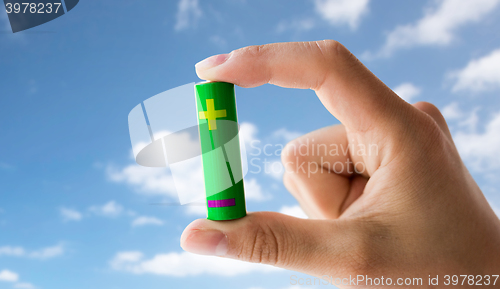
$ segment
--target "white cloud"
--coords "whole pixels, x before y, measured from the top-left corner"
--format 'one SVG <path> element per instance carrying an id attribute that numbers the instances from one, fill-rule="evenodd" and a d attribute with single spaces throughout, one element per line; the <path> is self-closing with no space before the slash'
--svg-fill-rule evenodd
<path id="1" fill-rule="evenodd" d="M 176 17 L 177 17 L 177 21 L 174 28 L 177 31 L 184 30 L 195 26 L 197 21 L 203 14 L 199 6 L 198 0 L 180 0 L 178 4 L 178 9 Z"/>
<path id="2" fill-rule="evenodd" d="M 32 289 L 36 288 L 35 286 L 30 283 L 24 282 L 18 282 L 19 280 L 19 274 L 15 272 L 5 269 L 1 271 L 0 272 L 0 281 L 7 282 L 12 282 L 14 283 L 13 287 L 15 288 L 24 289 Z"/>
<path id="3" fill-rule="evenodd" d="M 265 164 L 264 171 L 267 175 L 278 181 L 282 181 L 284 172 L 285 171 L 283 166 L 280 160 L 272 160 Z"/>
<path id="4" fill-rule="evenodd" d="M 475 132 L 477 125 L 479 121 L 479 118 L 477 114 L 480 108 L 478 107 L 474 108 L 470 113 L 466 113 L 461 110 L 457 102 L 452 102 L 443 108 L 441 111 L 443 115 L 447 121 L 451 130 L 453 130 L 452 121 L 456 122 L 460 128 L 464 128 L 468 129 L 468 132 Z"/>
<path id="5" fill-rule="evenodd" d="M 188 252 L 179 253 L 173 252 L 162 254 L 158 254 L 150 259 L 144 259 L 144 255 L 140 252 L 136 251 L 130 251 L 128 252 L 118 252 L 110 262 L 110 265 L 114 270 L 123 271 L 135 274 L 150 274 L 180 277 L 202 275 L 204 274 L 209 275 L 232 276 L 257 272 L 269 272 L 282 270 L 271 266 L 253 263 L 249 263 L 226 258 L 196 255 Z"/>
<path id="6" fill-rule="evenodd" d="M 190 215 L 203 216 L 207 216 L 207 210 L 206 205 L 188 205 L 184 207 L 186 208 L 186 214 Z"/>
<path id="7" fill-rule="evenodd" d="M 24 248 L 20 247 L 4 246 L 2 247 L 0 247 L 0 256 L 4 255 L 7 256 L 24 256 L 26 252 L 25 252 Z"/>
<path id="8" fill-rule="evenodd" d="M 368 13 L 368 8 L 370 0 L 315 0 L 315 10 L 323 19 L 327 21 L 331 24 L 335 26 L 340 25 L 348 25 L 352 29 L 356 29 L 361 21 L 361 17 Z"/>
<path id="9" fill-rule="evenodd" d="M 164 222 L 158 218 L 146 216 L 139 216 L 132 221 L 131 225 L 134 227 L 149 225 L 155 225 L 160 226 L 164 224 Z"/>
<path id="10" fill-rule="evenodd" d="M 109 201 L 109 202 L 101 206 L 92 206 L 88 209 L 95 214 L 108 217 L 116 217 L 120 215 L 123 211 L 123 207 L 114 201 Z"/>
<path id="11" fill-rule="evenodd" d="M 460 108 L 457 102 L 453 102 L 448 105 L 444 107 L 441 111 L 442 114 L 448 122 L 450 120 L 455 120 L 461 118 L 464 114 Z"/>
<path id="12" fill-rule="evenodd" d="M 476 107 L 470 112 L 468 116 L 467 116 L 462 120 L 458 122 L 458 125 L 467 129 L 468 129 L 468 132 L 475 132 L 478 124 L 479 122 L 478 112 L 480 108 L 478 107 Z"/>
<path id="13" fill-rule="evenodd" d="M 418 46 L 444 46 L 450 44 L 454 39 L 456 30 L 466 24 L 480 21 L 487 14 L 492 11 L 498 4 L 500 0 L 477 0 L 473 1 L 465 0 L 442 0 L 433 2 L 436 6 L 425 9 L 425 16 L 414 23 L 397 27 L 387 35 L 386 42 L 379 52 L 377 56 L 388 57 L 395 51 L 402 48 L 408 48 Z"/>
<path id="14" fill-rule="evenodd" d="M 449 78 L 453 79 L 455 82 L 452 89 L 455 92 L 462 91 L 481 92 L 500 88 L 500 49 L 498 49 L 493 51 L 489 54 L 481 58 L 472 60 L 468 63 L 466 67 L 460 70 L 454 71 L 449 74 Z"/>
<path id="15" fill-rule="evenodd" d="M 253 142 L 258 139 L 257 138 L 258 128 L 254 124 L 247 122 L 242 122 L 240 125 L 238 134 L 241 142 L 244 143 L 247 148 L 251 146 L 252 142 Z"/>
<path id="16" fill-rule="evenodd" d="M 265 139 L 265 142 L 259 142 L 260 155 L 256 156 L 263 161 L 260 167 L 262 172 L 276 180 L 281 181 L 285 170 L 279 158 L 284 147 L 287 143 L 303 135 L 303 133 L 295 131 L 292 131 L 286 128 L 281 128 L 271 133 L 270 136 Z M 260 164 L 257 162 L 252 162 L 253 170 L 258 170 L 256 166 Z"/>
<path id="17" fill-rule="evenodd" d="M 60 207 L 60 213 L 62 217 L 65 222 L 72 221 L 80 221 L 82 218 L 82 214 L 76 210 L 69 208 L 62 207 L 61 209 Z"/>
<path id="18" fill-rule="evenodd" d="M 6 246 L 0 247 L 0 256 L 4 255 L 5 256 L 22 257 L 26 257 L 36 259 L 47 259 L 55 257 L 64 254 L 65 249 L 63 244 L 58 244 L 58 245 L 47 247 L 37 250 L 29 252 L 22 247 L 16 246 L 17 247 L 11 246 Z"/>
<path id="19" fill-rule="evenodd" d="M 180 201 L 182 205 L 193 202 L 198 202 L 205 199 L 204 188 L 203 169 L 201 163 L 201 158 L 193 158 L 187 161 L 179 162 L 170 165 L 169 169 L 163 168 L 153 168 L 143 167 L 135 164 L 129 165 L 121 169 L 109 165 L 106 171 L 108 177 L 111 181 L 119 183 L 126 183 L 134 188 L 139 192 L 154 195 L 163 195 Z M 239 130 L 240 144 L 242 148 L 242 152 L 252 149 L 258 130 L 254 124 L 246 122 L 241 122 Z M 265 196 L 260 185 L 256 179 L 251 179 L 247 178 L 245 181 L 245 188 L 248 200 L 264 200 Z M 189 206 L 186 210 L 186 214 L 192 214 L 201 215 L 205 213 L 204 209 L 199 206 Z M 282 131 L 279 137 L 287 137 L 292 132 Z M 243 167 L 249 167 L 246 163 L 247 159 L 243 158 Z"/>
<path id="20" fill-rule="evenodd" d="M 127 251 L 125 252 L 120 252 L 115 255 L 114 259 L 110 262 L 114 269 L 117 264 L 118 266 L 124 263 L 133 262 L 137 262 L 141 260 L 143 256 L 142 252 L 136 251 Z"/>
<path id="21" fill-rule="evenodd" d="M 476 132 L 475 127 L 477 123 L 477 119 L 476 110 L 471 113 L 469 124 L 473 128 L 469 127 L 469 131 L 460 130 L 454 134 L 454 141 L 462 157 L 467 164 L 471 165 L 472 169 L 480 172 L 484 172 L 492 169 L 496 169 L 500 168 L 500 111 L 492 118 L 490 122 L 486 124 L 483 132 Z"/>
<path id="22" fill-rule="evenodd" d="M 14 285 L 14 288 L 23 289 L 34 289 L 36 288 L 33 284 L 25 282 L 19 282 Z"/>
<path id="23" fill-rule="evenodd" d="M 120 170 L 110 166 L 107 170 L 107 174 L 110 179 L 115 182 L 124 182 L 134 187 L 139 191 L 143 193 L 150 194 L 166 195 L 172 197 L 177 197 L 176 188 L 172 175 L 168 173 L 168 170 L 164 168 L 155 168 L 145 167 L 134 164 L 133 165 L 129 165 Z"/>
<path id="24" fill-rule="evenodd" d="M 49 259 L 64 254 L 65 250 L 64 246 L 61 244 L 53 246 L 49 247 L 47 247 L 30 253 L 27 255 L 31 258 L 40 259 Z"/>
<path id="25" fill-rule="evenodd" d="M 404 82 L 392 90 L 403 99 L 408 102 L 410 103 L 413 99 L 421 93 L 421 89 L 417 87 L 411 83 L 407 82 Z"/>
<path id="26" fill-rule="evenodd" d="M 369 4 L 370 0 L 314 0 L 314 10 L 318 16 L 333 26 L 338 26 L 347 25 L 354 31 L 359 25 L 363 16 L 367 15 L 369 10 Z M 317 26 L 319 21 L 315 18 L 311 17 L 307 17 L 303 18 L 297 18 L 289 20 L 283 20 L 279 22 L 275 29 L 276 33 L 282 33 L 288 31 L 293 31 L 299 33 L 309 31 Z"/>
<path id="27" fill-rule="evenodd" d="M 250 200 L 261 201 L 266 199 L 267 198 L 262 191 L 262 189 L 260 185 L 255 178 L 253 178 L 244 181 L 245 195 L 246 200 Z"/>
<path id="28" fill-rule="evenodd" d="M 200 157 L 181 162 L 176 163 L 170 167 L 170 171 L 165 168 L 154 168 L 144 167 L 135 164 L 127 166 L 119 171 L 112 167 L 108 167 L 107 173 L 110 180 L 120 183 L 121 182 L 130 185 L 140 193 L 151 195 L 161 195 L 180 200 L 184 204 L 204 197 L 204 191 L 203 172 Z"/>
<path id="29" fill-rule="evenodd" d="M 286 128 L 281 128 L 271 133 L 262 141 L 257 137 L 258 131 L 254 125 L 249 123 L 245 123 L 241 126 L 240 133 L 240 138 L 243 139 L 247 148 L 250 163 L 248 171 L 256 173 L 262 172 L 274 179 L 281 181 L 284 172 L 284 168 L 278 158 L 280 156 L 285 144 L 303 135 L 303 133 L 296 131 L 292 131 Z"/>
<path id="30" fill-rule="evenodd" d="M 305 219 L 309 218 L 307 216 L 300 206 L 296 205 L 292 206 L 284 206 L 280 209 L 280 213 L 292 216 L 299 218 L 303 218 Z"/>
<path id="31" fill-rule="evenodd" d="M 294 131 L 291 131 L 286 128 L 282 128 L 273 132 L 272 135 L 273 137 L 282 139 L 287 143 L 303 135 L 302 133 Z"/>
<path id="32" fill-rule="evenodd" d="M 20 276 L 16 273 L 6 269 L 0 271 L 0 281 L 10 282 L 14 282 L 18 281 L 19 277 Z"/>
<path id="33" fill-rule="evenodd" d="M 126 166 L 122 170 L 111 166 L 108 167 L 106 172 L 109 179 L 114 182 L 123 183 L 130 185 L 139 191 L 146 194 L 163 195 L 174 198 L 178 197 L 178 192 L 183 193 L 189 190 L 203 191 L 203 175 L 201 161 L 196 167 L 188 163 L 184 169 L 175 168 L 175 183 L 173 177 L 167 168 L 153 168 L 143 167 L 135 164 Z M 239 136 L 242 144 L 249 148 L 251 143 L 255 138 L 257 131 L 256 126 L 250 123 L 244 122 L 240 124 Z M 182 140 L 183 144 L 189 142 Z M 199 146 L 199 144 L 193 144 Z"/>

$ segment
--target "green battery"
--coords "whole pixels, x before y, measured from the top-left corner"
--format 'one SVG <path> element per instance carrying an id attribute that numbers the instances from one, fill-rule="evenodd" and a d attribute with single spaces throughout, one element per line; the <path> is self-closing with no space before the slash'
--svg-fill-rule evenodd
<path id="1" fill-rule="evenodd" d="M 223 82 L 204 82 L 195 85 L 195 89 L 198 123 L 201 147 L 208 215 L 209 220 L 229 220 L 244 217 L 246 212 L 242 167 L 239 143 L 237 115 L 234 84 Z"/>

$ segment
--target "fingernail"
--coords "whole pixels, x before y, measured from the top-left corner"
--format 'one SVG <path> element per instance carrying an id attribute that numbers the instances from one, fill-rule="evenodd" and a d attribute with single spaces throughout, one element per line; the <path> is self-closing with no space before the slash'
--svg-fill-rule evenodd
<path id="1" fill-rule="evenodd" d="M 223 233 L 219 231 L 215 230 L 196 230 L 191 232 L 190 232 L 183 244 L 183 248 L 187 251 L 197 254 L 206 255 L 222 256 L 226 255 L 228 248 L 228 243 L 227 236 Z"/>
<path id="2" fill-rule="evenodd" d="M 228 59 L 229 55 L 230 54 L 218 54 L 220 55 L 215 55 L 207 58 L 195 64 L 195 68 L 198 70 L 204 70 L 212 68 L 219 65 L 223 63 Z"/>

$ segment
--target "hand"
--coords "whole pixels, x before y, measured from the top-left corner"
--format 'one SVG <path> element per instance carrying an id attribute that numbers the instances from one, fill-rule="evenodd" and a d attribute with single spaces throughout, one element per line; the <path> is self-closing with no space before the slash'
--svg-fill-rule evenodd
<path id="1" fill-rule="evenodd" d="M 342 45 L 335 41 L 327 40 L 315 42 L 285 43 L 246 47 L 224 55 L 213 56 L 197 64 L 196 71 L 201 79 L 231 82 L 243 87 L 253 87 L 268 83 L 291 88 L 313 89 L 323 104 L 342 124 L 314 131 L 289 143 L 283 151 L 282 160 L 285 165 L 284 183 L 311 219 L 300 219 L 272 212 L 255 212 L 240 220 L 217 222 L 203 219 L 195 221 L 186 228 L 181 238 L 181 245 L 185 250 L 200 254 L 219 255 L 244 261 L 264 263 L 317 276 L 343 277 L 358 274 L 379 277 L 422 277 L 427 286 L 428 275 L 445 274 L 500 274 L 500 222 L 461 160 L 444 119 L 437 108 L 430 103 L 422 102 L 411 105 L 400 98 L 374 75 Z M 308 140 L 315 139 L 314 144 L 336 145 L 351 148 L 366 147 L 364 154 L 352 149 L 346 154 L 301 155 L 296 148 Z M 318 164 L 316 173 L 292 169 L 301 163 Z M 339 166 L 331 168 L 337 162 L 350 164 L 341 170 Z"/>

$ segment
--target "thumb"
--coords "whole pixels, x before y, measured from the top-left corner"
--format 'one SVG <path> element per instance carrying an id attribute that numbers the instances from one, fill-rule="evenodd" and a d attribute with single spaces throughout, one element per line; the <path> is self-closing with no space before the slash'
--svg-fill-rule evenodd
<path id="1" fill-rule="evenodd" d="M 245 218 L 232 221 L 214 221 L 203 219 L 196 220 L 185 229 L 181 237 L 181 247 L 185 250 L 197 254 L 221 256 L 249 262 L 268 264 L 287 269 L 299 271 L 313 275 L 320 276 L 337 272 L 342 268 L 343 273 L 352 263 L 351 256 L 359 255 L 360 248 L 355 244 L 365 244 L 361 238 L 356 238 L 357 232 L 352 225 L 347 226 L 346 221 L 340 220 L 317 220 L 301 219 L 273 212 L 256 212 L 248 214 Z M 357 272 L 358 268 L 350 268 Z"/>
<path id="2" fill-rule="evenodd" d="M 420 101 L 412 105 L 429 116 L 437 123 L 440 128 L 446 135 L 449 139 L 453 141 L 452 136 L 445 119 L 444 117 L 438 108 L 434 105 L 432 103 Z"/>

